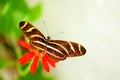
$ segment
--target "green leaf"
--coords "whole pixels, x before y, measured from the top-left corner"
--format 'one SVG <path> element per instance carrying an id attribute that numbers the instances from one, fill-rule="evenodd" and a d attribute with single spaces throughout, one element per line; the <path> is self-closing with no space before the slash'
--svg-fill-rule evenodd
<path id="1" fill-rule="evenodd" d="M 29 17 L 30 19 L 28 20 L 32 21 L 39 18 L 42 14 L 42 3 L 40 3 L 38 4 L 32 8 L 31 7 Z"/>
<path id="2" fill-rule="evenodd" d="M 0 0 L 0 14 L 2 10 L 2 9 L 4 6 L 6 2 L 5 0 Z"/>
<path id="3" fill-rule="evenodd" d="M 26 4 L 25 0 L 19 0 L 13 1 L 15 0 L 11 0 L 9 1 L 11 5 L 11 8 L 15 11 L 20 11 L 25 14 L 28 14 L 29 13 L 29 9 L 27 4 Z"/>
<path id="4" fill-rule="evenodd" d="M 11 14 L 6 15 L 8 14 L 4 15 L 2 15 L 0 21 L 0 33 L 6 35 L 10 34 L 12 29 L 13 29 L 14 25 L 13 27 L 13 20 L 11 19 L 13 19 L 11 15 Z M 9 12 L 8 11 L 8 13 L 9 13 Z"/>

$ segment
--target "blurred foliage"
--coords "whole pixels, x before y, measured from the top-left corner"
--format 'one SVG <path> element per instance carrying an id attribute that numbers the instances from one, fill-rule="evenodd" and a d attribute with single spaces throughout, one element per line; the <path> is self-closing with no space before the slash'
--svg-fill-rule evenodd
<path id="1" fill-rule="evenodd" d="M 54 78 L 49 74 L 45 76 L 44 75 L 45 73 L 43 69 L 42 71 L 42 67 L 43 66 L 39 65 L 39 68 L 38 68 L 36 73 L 34 75 L 29 72 L 26 76 L 22 76 L 17 80 L 29 80 L 27 79 L 32 80 L 54 80 Z"/>
<path id="2" fill-rule="evenodd" d="M 6 61 L 2 59 L 0 59 L 0 69 L 5 67 L 8 66 L 9 66 L 9 61 L 6 60 Z"/>
<path id="3" fill-rule="evenodd" d="M 13 0 L 0 0 L 0 34 L 5 35 L 11 34 L 13 32 L 16 34 L 20 34 L 20 32 L 18 28 L 18 25 L 21 20 L 33 21 L 37 19 L 41 14 L 42 9 L 42 5 L 43 4 L 39 3 L 33 7 L 31 8 L 27 6 L 24 0 L 15 0 L 17 1 Z"/>
<path id="4" fill-rule="evenodd" d="M 10 80 L 54 80 L 54 79 L 51 75 L 44 72 L 42 67 L 40 63 L 36 73 L 32 75 L 30 72 L 29 67 L 30 64 L 25 65 L 23 66 L 18 63 L 17 60 L 19 58 L 22 56 L 23 50 L 19 47 L 18 43 L 17 43 L 19 39 L 22 34 L 20 30 L 18 25 L 20 21 L 27 21 L 31 22 L 36 20 L 40 18 L 42 14 L 42 3 L 38 2 L 35 6 L 32 7 L 28 6 L 27 1 L 23 0 L 0 0 L 0 73 L 8 71 L 7 73 L 11 76 Z M 0 75 L 0 80 L 4 80 L 4 76 Z M 42 74 L 47 74 L 46 76 Z M 12 77 L 11 75 L 12 73 Z"/>

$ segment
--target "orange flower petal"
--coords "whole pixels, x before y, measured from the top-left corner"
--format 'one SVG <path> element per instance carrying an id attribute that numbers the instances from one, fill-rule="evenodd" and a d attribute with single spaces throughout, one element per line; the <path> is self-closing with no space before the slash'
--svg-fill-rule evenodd
<path id="1" fill-rule="evenodd" d="M 47 72 L 50 72 L 50 70 L 49 66 L 47 62 L 47 60 L 45 56 L 45 54 L 42 58 L 42 64 L 44 68 Z"/>
<path id="2" fill-rule="evenodd" d="M 21 64 L 25 64 L 32 59 L 35 53 L 33 52 L 29 52 L 25 54 L 20 58 L 19 57 L 18 62 Z"/>
<path id="3" fill-rule="evenodd" d="M 29 49 L 27 48 L 33 49 L 32 46 L 25 41 L 25 38 L 22 34 L 21 38 L 18 43 L 19 43 L 19 45 L 23 47 Z"/>
<path id="4" fill-rule="evenodd" d="M 18 42 L 20 43 L 19 44 L 23 47 L 27 49 L 30 49 L 28 48 L 33 49 L 31 45 L 26 42 L 22 40 Z"/>
<path id="5" fill-rule="evenodd" d="M 39 56 L 35 56 L 35 57 L 31 65 L 31 66 L 30 70 L 33 75 L 36 71 L 39 59 Z"/>
<path id="6" fill-rule="evenodd" d="M 44 56 L 49 64 L 53 67 L 55 68 L 55 63 L 58 61 L 56 60 L 52 60 L 51 57 L 50 59 L 46 53 Z"/>

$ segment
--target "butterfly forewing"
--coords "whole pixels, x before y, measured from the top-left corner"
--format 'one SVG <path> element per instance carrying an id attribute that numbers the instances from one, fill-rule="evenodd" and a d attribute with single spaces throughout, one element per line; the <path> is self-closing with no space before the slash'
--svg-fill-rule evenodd
<path id="1" fill-rule="evenodd" d="M 27 21 L 22 21 L 21 23 L 20 21 L 20 25 L 19 23 L 20 28 L 29 39 L 31 40 L 32 38 L 39 37 L 44 40 L 45 40 L 45 39 L 44 35 L 31 24 L 26 22 Z"/>
<path id="2" fill-rule="evenodd" d="M 82 56 L 83 55 L 86 53 L 86 49 L 81 45 L 77 43 L 68 41 L 60 40 L 52 40 L 48 38 L 44 38 L 46 37 L 37 29 L 31 24 L 26 22 L 27 21 L 22 21 L 22 23 L 21 21 L 19 25 L 20 27 L 20 28 L 26 36 L 30 39 L 30 43 L 33 48 L 34 46 L 34 48 L 39 50 L 40 52 L 44 52 L 46 49 L 46 52 L 50 58 L 54 59 L 55 60 L 62 60 L 66 59 L 66 57 Z"/>

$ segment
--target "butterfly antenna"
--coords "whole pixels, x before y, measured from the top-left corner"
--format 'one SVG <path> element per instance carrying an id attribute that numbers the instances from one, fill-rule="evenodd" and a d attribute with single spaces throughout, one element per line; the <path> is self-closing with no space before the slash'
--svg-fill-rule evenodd
<path id="1" fill-rule="evenodd" d="M 48 33 L 47 25 L 46 25 L 44 20 L 42 20 L 43 23 L 47 32 L 47 33 L 49 37 L 49 31 Z"/>
<path id="2" fill-rule="evenodd" d="M 60 32 L 56 33 L 50 36 L 52 37 L 53 36 L 57 36 L 55 35 L 66 33 L 64 32 Z"/>

